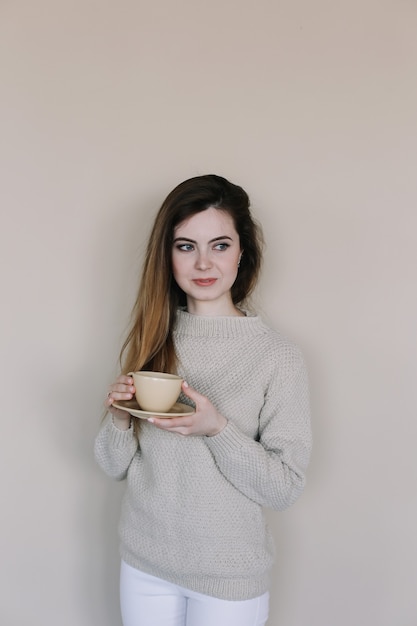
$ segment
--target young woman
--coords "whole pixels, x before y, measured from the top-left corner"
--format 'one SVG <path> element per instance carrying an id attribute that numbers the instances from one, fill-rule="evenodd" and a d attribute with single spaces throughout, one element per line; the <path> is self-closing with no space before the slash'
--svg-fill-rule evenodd
<path id="1" fill-rule="evenodd" d="M 127 482 L 120 523 L 121 557 L 121 607 L 124 626 L 262 626 L 267 622 L 269 575 L 273 560 L 273 543 L 264 520 L 263 507 L 282 510 L 291 505 L 303 491 L 311 441 L 307 379 L 304 361 L 297 347 L 244 308 L 255 286 L 261 265 L 262 236 L 250 213 L 247 192 L 219 176 L 207 175 L 186 180 L 170 193 L 160 208 L 149 241 L 132 326 L 122 350 L 123 373 L 110 387 L 106 403 L 111 417 L 98 434 L 95 447 L 96 460 L 110 477 Z M 134 398 L 133 380 L 126 372 L 140 370 L 178 372 L 184 379 L 181 401 L 196 408 L 193 414 L 165 419 L 154 415 L 140 420 L 112 405 Z"/>

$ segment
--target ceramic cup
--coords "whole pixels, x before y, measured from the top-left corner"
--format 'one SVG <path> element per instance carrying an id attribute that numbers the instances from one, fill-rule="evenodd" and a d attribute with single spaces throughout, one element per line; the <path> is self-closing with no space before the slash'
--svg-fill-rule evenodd
<path id="1" fill-rule="evenodd" d="M 181 386 L 183 379 L 179 376 L 172 374 L 160 372 L 146 371 L 129 372 L 129 375 L 133 378 L 136 391 L 136 399 L 141 409 L 148 412 L 163 413 L 168 412 L 171 407 L 175 404 L 181 391 Z"/>

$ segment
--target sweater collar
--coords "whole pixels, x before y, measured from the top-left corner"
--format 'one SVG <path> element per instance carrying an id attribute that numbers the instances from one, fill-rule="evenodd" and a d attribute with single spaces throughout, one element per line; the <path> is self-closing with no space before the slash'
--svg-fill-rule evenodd
<path id="1" fill-rule="evenodd" d="M 262 334 L 266 331 L 264 325 L 258 316 L 245 311 L 246 317 L 234 316 L 217 316 L 213 317 L 207 316 L 200 316 L 191 314 L 179 308 L 177 312 L 175 331 L 176 335 L 183 335 L 205 337 L 226 337 L 252 336 Z"/>

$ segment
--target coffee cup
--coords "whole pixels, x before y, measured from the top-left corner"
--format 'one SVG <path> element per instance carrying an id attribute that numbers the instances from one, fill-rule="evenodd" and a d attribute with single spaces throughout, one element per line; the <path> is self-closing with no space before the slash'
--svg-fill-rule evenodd
<path id="1" fill-rule="evenodd" d="M 181 391 L 181 386 L 183 379 L 178 375 L 161 372 L 145 371 L 137 371 L 128 373 L 134 381 L 136 399 L 141 409 L 148 412 L 165 413 L 175 404 Z"/>

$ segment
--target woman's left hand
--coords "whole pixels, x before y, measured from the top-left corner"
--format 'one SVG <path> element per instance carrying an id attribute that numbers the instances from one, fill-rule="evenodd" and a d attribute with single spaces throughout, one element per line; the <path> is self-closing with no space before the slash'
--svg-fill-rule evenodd
<path id="1" fill-rule="evenodd" d="M 192 388 L 184 381 L 182 385 L 182 392 L 195 403 L 196 408 L 195 413 L 181 417 L 165 418 L 152 417 L 147 420 L 152 423 L 157 427 L 163 430 L 174 432 L 186 436 L 213 436 L 219 433 L 227 425 L 227 419 L 219 413 L 207 397 L 200 394 Z"/>

